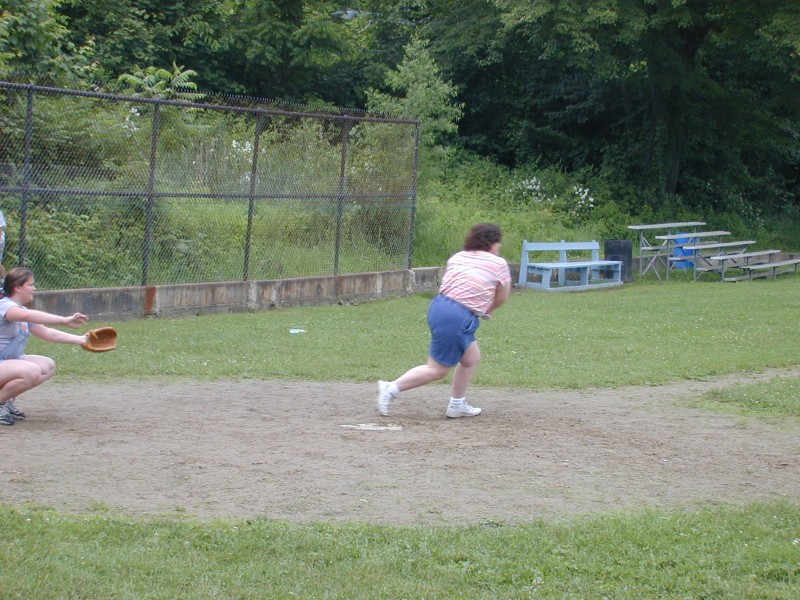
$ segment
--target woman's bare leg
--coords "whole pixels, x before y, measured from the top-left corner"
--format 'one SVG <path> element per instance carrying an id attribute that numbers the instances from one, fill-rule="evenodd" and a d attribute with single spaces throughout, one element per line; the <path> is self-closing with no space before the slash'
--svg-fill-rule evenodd
<path id="1" fill-rule="evenodd" d="M 477 341 L 473 341 L 464 353 L 460 362 L 456 367 L 453 376 L 451 393 L 453 398 L 458 399 L 465 397 L 469 385 L 473 377 L 475 370 L 479 363 L 481 358 L 480 350 Z"/>
<path id="2" fill-rule="evenodd" d="M 399 392 L 409 390 L 443 378 L 450 372 L 451 368 L 441 364 L 429 357 L 426 364 L 415 367 L 409 370 L 398 378 L 394 382 Z"/>
<path id="3" fill-rule="evenodd" d="M 0 403 L 4 403 L 10 398 L 14 398 L 48 380 L 55 372 L 55 363 L 51 358 L 35 355 L 26 355 L 25 359 L 10 359 L 0 363 Z"/>

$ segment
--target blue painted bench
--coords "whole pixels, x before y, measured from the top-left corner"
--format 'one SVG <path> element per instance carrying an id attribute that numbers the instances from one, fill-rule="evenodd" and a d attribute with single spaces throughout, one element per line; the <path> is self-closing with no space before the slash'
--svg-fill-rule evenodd
<path id="1" fill-rule="evenodd" d="M 583 242 L 533 242 L 523 241 L 518 282 L 518 287 L 524 287 L 546 291 L 576 291 L 622 285 L 622 261 L 599 260 L 599 245 L 597 241 Z M 592 259 L 569 259 L 569 252 L 590 253 Z M 530 256 L 535 253 L 540 253 L 542 260 L 532 260 Z M 558 261 L 549 261 L 544 258 L 558 255 Z"/>

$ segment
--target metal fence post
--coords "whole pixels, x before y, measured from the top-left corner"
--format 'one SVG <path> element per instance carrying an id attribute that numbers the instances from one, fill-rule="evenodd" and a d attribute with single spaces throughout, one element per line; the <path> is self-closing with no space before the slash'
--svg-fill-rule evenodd
<path id="1" fill-rule="evenodd" d="M 412 171 L 412 175 L 410 201 L 410 223 L 408 239 L 407 254 L 407 269 L 411 269 L 413 265 L 413 251 L 415 224 L 417 187 L 419 158 L 420 136 L 420 120 L 417 118 L 415 126 L 415 136 L 414 163 Z"/>
<path id="2" fill-rule="evenodd" d="M 247 223 L 245 241 L 243 273 L 243 281 L 249 280 L 249 265 L 251 252 L 253 221 L 255 213 L 255 205 L 256 201 L 255 196 L 257 188 L 258 161 L 260 137 L 266 126 L 267 119 L 266 115 L 262 114 L 257 119 L 254 133 L 253 154 L 250 176 Z"/>
<path id="3" fill-rule="evenodd" d="M 348 118 L 343 121 L 341 140 L 342 144 L 336 210 L 336 226 L 334 256 L 334 267 L 333 274 L 338 276 L 339 270 L 339 263 L 341 243 L 343 214 L 344 196 L 346 192 L 346 171 L 348 148 L 348 139 L 352 121 Z"/>
<path id="4" fill-rule="evenodd" d="M 20 265 L 26 265 L 28 208 L 31 201 L 30 187 L 31 181 L 33 113 L 34 97 L 34 89 L 32 85 L 27 89 L 27 100 L 25 130 L 23 158 L 22 189 L 21 200 L 20 223 L 19 253 L 18 260 Z"/>
<path id="5" fill-rule="evenodd" d="M 150 262 L 153 246 L 153 231 L 155 215 L 155 205 L 157 197 L 156 182 L 157 149 L 159 136 L 161 115 L 160 114 L 160 102 L 155 102 L 154 107 L 153 122 L 152 126 L 149 168 L 148 190 L 146 211 L 145 234 L 143 242 L 143 255 L 142 286 L 148 285 L 148 279 Z"/>

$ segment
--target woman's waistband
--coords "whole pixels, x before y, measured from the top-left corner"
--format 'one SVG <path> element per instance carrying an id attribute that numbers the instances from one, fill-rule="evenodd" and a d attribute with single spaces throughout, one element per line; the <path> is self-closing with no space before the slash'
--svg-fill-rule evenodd
<path id="1" fill-rule="evenodd" d="M 446 295 L 439 293 L 434 299 L 441 299 L 458 306 L 459 307 L 468 312 L 472 315 L 478 316 L 474 311 L 462 303 Z"/>

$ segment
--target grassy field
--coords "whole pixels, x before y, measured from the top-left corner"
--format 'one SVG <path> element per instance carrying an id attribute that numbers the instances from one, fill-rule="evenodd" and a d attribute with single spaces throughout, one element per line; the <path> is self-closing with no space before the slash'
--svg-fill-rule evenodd
<path id="1" fill-rule="evenodd" d="M 776 280 L 727 284 L 704 282 L 637 283 L 590 293 L 541 293 L 517 289 L 495 319 L 482 323 L 478 336 L 484 358 L 474 380 L 477 385 L 512 386 L 535 389 L 654 384 L 800 364 L 800 277 L 786 277 Z M 229 314 L 178 319 L 135 320 L 116 324 L 120 332 L 120 349 L 110 354 L 88 355 L 76 346 L 47 345 L 34 338 L 29 349 L 54 357 L 59 365 L 59 377 L 183 377 L 195 379 L 258 378 L 370 381 L 394 376 L 425 359 L 429 340 L 425 316 L 429 297 L 421 295 L 408 298 L 378 301 L 356 306 L 331 306 L 287 309 L 247 314 Z M 291 328 L 305 329 L 304 334 L 289 334 Z"/>
<path id="2" fill-rule="evenodd" d="M 392 598 L 426 599 L 629 598 L 714 598 L 793 599 L 799 590 L 800 507 L 785 503 L 728 510 L 719 507 L 690 513 L 644 511 L 626 515 L 599 515 L 562 522 L 536 522 L 515 527 L 474 526 L 463 528 L 402 528 L 365 525 L 295 524 L 262 520 L 197 522 L 171 519 L 140 521 L 118 516 L 71 517 L 40 510 L 6 508 L 0 517 L 4 562 L 0 577 L 2 598 L 205 599 L 326 598 L 359 599 Z"/>
<path id="3" fill-rule="evenodd" d="M 709 506 L 701 510 L 614 513 L 504 527 L 493 522 L 466 527 L 380 527 L 375 525 L 318 523 L 305 525 L 258 519 L 200 521 L 187 516 L 137 519 L 99 509 L 91 515 L 68 515 L 29 505 L 6 506 L 0 513 L 0 598 L 189 598 L 713 598 L 792 599 L 800 596 L 800 500 L 739 507 Z M 478 333 L 484 359 L 477 372 L 476 385 L 547 389 L 656 384 L 774 368 L 796 369 L 800 363 L 800 276 L 775 280 L 728 284 L 699 282 L 635 283 L 615 289 L 579 294 L 546 294 L 520 290 Z M 106 355 L 89 355 L 76 348 L 31 342 L 30 350 L 56 357 L 60 378 L 283 378 L 368 381 L 397 375 L 425 358 L 428 336 L 424 318 L 428 297 L 421 296 L 350 306 L 331 306 L 173 320 L 144 320 L 119 323 L 121 348 Z M 759 384 L 734 386 L 706 394 L 692 405 L 770 422 L 800 433 L 800 379 L 790 377 Z M 5 456 L 13 463 L 13 436 L 0 436 Z M 305 334 L 289 334 L 291 328 L 305 329 Z"/>

